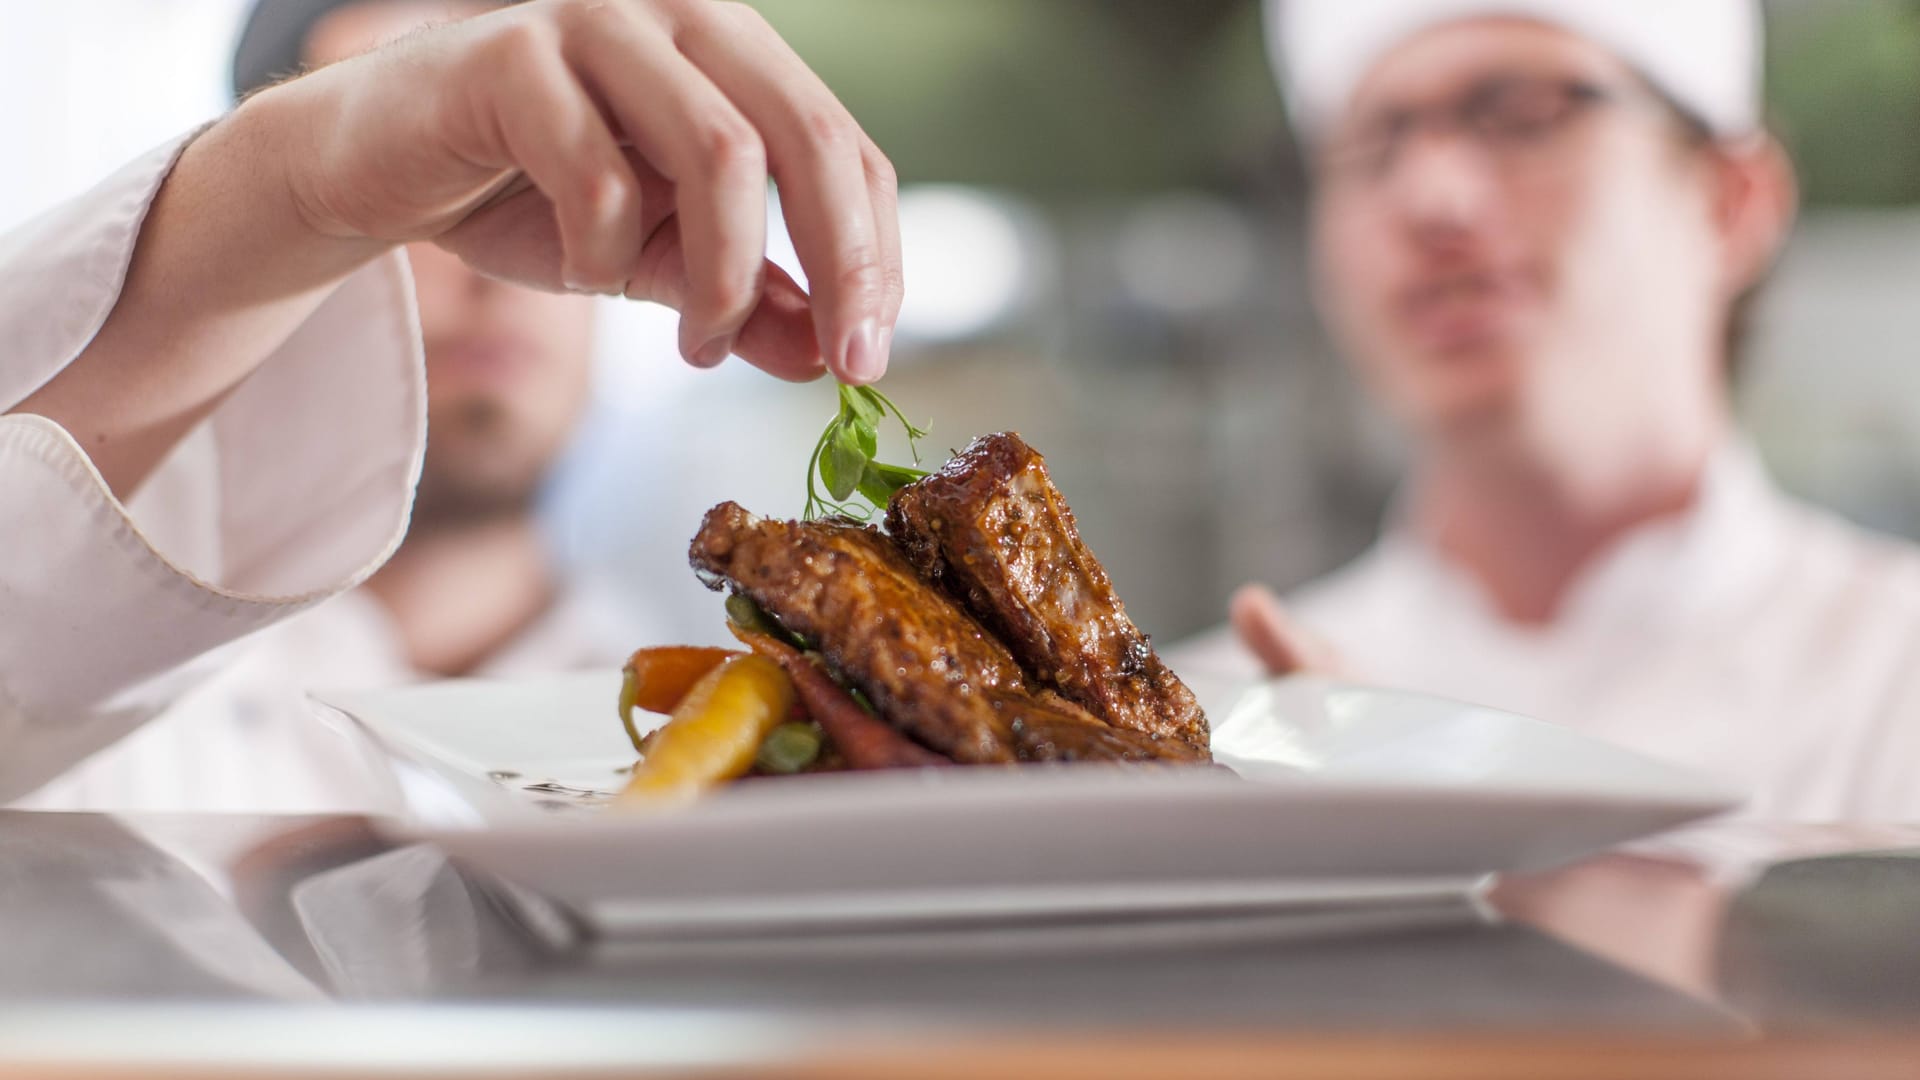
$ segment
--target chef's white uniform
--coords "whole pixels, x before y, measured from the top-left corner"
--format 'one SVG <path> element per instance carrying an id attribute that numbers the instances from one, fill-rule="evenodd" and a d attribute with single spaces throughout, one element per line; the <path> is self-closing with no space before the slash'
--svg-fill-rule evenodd
<path id="1" fill-rule="evenodd" d="M 401 256 L 394 253 L 355 273 L 169 457 L 128 505 L 117 501 L 77 444 L 58 425 L 31 415 L 0 415 L 0 803 L 24 796 L 152 718 L 228 661 L 213 650 L 352 587 L 383 563 L 404 533 L 424 443 L 424 372 L 410 277 Z M 144 214 L 189 135 L 146 155 L 85 195 L 0 238 L 0 409 L 12 408 L 74 359 L 97 333 L 116 300 Z"/>
<path id="2" fill-rule="evenodd" d="M 1408 530 L 1390 525 L 1384 538 L 1354 564 L 1299 592 L 1290 609 L 1303 624 L 1328 639 L 1351 671 L 1368 682 L 1436 693 L 1553 720 L 1656 756 L 1732 778 L 1754 792 L 1747 814 L 1779 820 L 1920 821 L 1920 553 L 1903 543 L 1873 535 L 1779 494 L 1750 450 L 1736 445 L 1718 456 L 1691 511 L 1638 529 L 1596 560 L 1579 578 L 1560 615 L 1547 627 L 1518 626 L 1502 618 L 1476 584 Z M 1169 661 L 1217 716 L 1258 672 L 1258 664 L 1224 629 L 1168 651 Z"/>
<path id="3" fill-rule="evenodd" d="M 365 738 L 321 722 L 305 691 L 361 689 L 417 681 L 395 624 L 371 594 L 345 591 L 382 563 L 403 534 L 423 444 L 423 372 L 410 276 L 397 253 L 356 274 L 164 464 L 127 507 L 117 503 L 61 428 L 31 415 L 0 419 L 0 801 L 27 807 L 132 811 L 384 812 L 405 806 L 392 772 Z M 117 295 L 145 209 L 186 139 L 152 153 L 93 191 L 0 242 L 0 408 L 13 406 L 73 358 L 99 328 Z M 486 660 L 474 674 L 499 678 L 616 663 L 632 640 L 633 620 L 610 612 L 589 589 L 575 588 Z"/>

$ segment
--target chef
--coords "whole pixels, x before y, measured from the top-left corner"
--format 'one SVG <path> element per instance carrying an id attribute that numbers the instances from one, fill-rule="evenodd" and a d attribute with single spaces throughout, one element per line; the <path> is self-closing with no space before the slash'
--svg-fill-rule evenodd
<path id="1" fill-rule="evenodd" d="M 446 676 L 505 677 L 619 665 L 646 622 L 614 609 L 593 585 L 561 574 L 550 555 L 534 510 L 538 490 L 575 432 L 589 396 L 596 296 L 544 291 L 486 277 L 444 249 L 424 241 L 407 246 L 424 344 L 429 438 L 407 534 L 394 555 L 367 583 L 250 637 L 221 670 L 156 718 L 20 801 L 32 808 L 252 812 L 374 812 L 400 809 L 403 798 L 392 773 L 353 730 L 318 722 L 307 692 L 369 689 Z M 429 24 L 478 15 L 503 5 L 489 0 L 425 5 L 413 0 L 259 0 L 248 15 L 233 62 L 236 99 L 305 68 L 338 62 Z"/>
<path id="2" fill-rule="evenodd" d="M 588 399 L 597 297 L 548 292 L 487 277 L 431 241 L 407 245 L 424 347 L 429 438 L 407 534 L 392 558 L 364 584 L 253 636 L 219 672 L 156 718 L 28 796 L 19 805 L 59 809 L 284 812 L 399 810 L 402 797 L 391 772 L 353 731 L 318 722 L 306 693 L 374 688 L 439 677 L 503 677 L 618 665 L 646 623 L 629 611 L 615 611 L 592 584 L 562 575 L 550 555 L 534 510 L 537 492 L 575 432 Z M 235 97 L 242 97 L 304 68 L 338 62 L 430 24 L 483 14 L 503 5 L 492 0 L 422 4 L 415 0 L 259 0 L 249 12 L 233 62 Z"/>
<path id="3" fill-rule="evenodd" d="M 1302 0 L 1268 6 L 1273 53 L 1314 172 L 1313 249 L 1321 311 L 1355 371 L 1412 444 L 1412 467 L 1377 544 L 1351 565 L 1281 603 L 1259 586 L 1234 597 L 1231 626 L 1174 655 L 1216 710 L 1259 673 L 1324 670 L 1520 711 L 1743 783 L 1755 816 L 1804 820 L 1920 818 L 1920 559 L 1909 546 L 1864 532 L 1781 494 L 1732 422 L 1730 400 L 1742 311 L 1787 234 L 1797 201 L 1791 164 L 1761 123 L 1761 14 L 1753 0 Z"/>
<path id="4" fill-rule="evenodd" d="M 421 328 L 402 244 L 429 244 L 489 277 L 558 292 L 611 294 L 666 303 L 681 311 L 680 348 L 688 362 L 710 367 L 735 354 L 781 378 L 870 382 L 884 371 L 901 289 L 892 169 L 843 108 L 755 13 L 741 5 L 693 0 L 539 0 L 430 30 L 256 94 L 226 118 L 158 148 L 91 192 L 0 239 L 0 738 L 0 800 L 20 799 L 162 714 L 239 657 L 233 643 L 368 580 L 401 542 L 422 466 L 426 413 Z M 783 209 L 812 293 L 764 260 L 767 178 L 780 178 Z"/>

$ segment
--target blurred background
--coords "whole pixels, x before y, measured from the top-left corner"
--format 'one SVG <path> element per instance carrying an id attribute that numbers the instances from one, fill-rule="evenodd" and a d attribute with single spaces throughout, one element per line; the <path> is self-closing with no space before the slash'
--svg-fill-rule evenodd
<path id="1" fill-rule="evenodd" d="M 754 0 L 889 153 L 901 173 L 909 299 L 886 391 L 917 419 L 932 419 L 934 455 L 990 430 L 1016 429 L 1043 452 L 1138 622 L 1165 643 L 1218 622 L 1229 590 L 1250 578 L 1287 586 L 1343 563 L 1371 539 L 1399 468 L 1393 434 L 1368 413 L 1323 339 L 1312 312 L 1302 250 L 1303 179 L 1261 43 L 1257 0 Z M 1796 237 L 1760 304 L 1740 398 L 1747 427 L 1784 486 L 1872 527 L 1920 538 L 1920 1 L 1824 0 L 1769 3 L 1770 94 L 1775 125 L 1796 154 L 1807 200 Z M 830 385 L 788 387 L 735 364 L 708 374 L 679 365 L 668 312 L 609 302 L 601 319 L 598 404 L 545 503 L 558 557 L 620 598 L 638 636 L 701 641 L 724 638 L 717 602 L 685 569 L 685 544 L 705 507 L 730 497 L 766 514 L 798 514 L 807 454 L 835 406 Z M 245 0 L 0 0 L 1 230 L 95 181 L 144 149 L 225 109 L 228 57 Z"/>

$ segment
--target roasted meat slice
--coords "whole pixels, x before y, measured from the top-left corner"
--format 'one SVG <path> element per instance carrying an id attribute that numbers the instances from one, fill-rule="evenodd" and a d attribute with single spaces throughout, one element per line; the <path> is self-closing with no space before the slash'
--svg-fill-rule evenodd
<path id="1" fill-rule="evenodd" d="M 718 589 L 723 581 L 745 593 L 785 627 L 815 646 L 835 671 L 868 696 L 882 717 L 921 743 L 963 764 L 1079 760 L 1142 760 L 1163 756 L 1151 739 L 1112 729 L 1070 702 L 1033 692 L 1013 655 L 950 598 L 918 577 L 896 547 L 873 528 L 842 522 L 797 522 L 760 519 L 730 501 L 710 510 L 691 546 L 690 562 Z"/>
<path id="2" fill-rule="evenodd" d="M 1017 751 L 1023 761 L 1156 761 L 1200 763 L 1211 759 L 1205 752 L 1194 752 L 1184 743 L 1173 740 L 1161 740 L 1144 733 L 1112 727 L 1052 690 L 1041 690 L 1036 693 L 994 693 L 988 697 L 1009 719 Z"/>
<path id="3" fill-rule="evenodd" d="M 1029 674 L 1116 728 L 1180 744 L 1202 759 L 1208 755 L 1208 723 L 1193 694 L 1157 657 L 1146 635 L 1130 620 L 1105 571 L 1079 537 L 1073 514 L 1049 478 L 1042 456 L 1012 432 L 979 437 L 936 473 L 898 490 L 889 503 L 887 531 L 922 575 L 941 584 L 1011 650 Z"/>

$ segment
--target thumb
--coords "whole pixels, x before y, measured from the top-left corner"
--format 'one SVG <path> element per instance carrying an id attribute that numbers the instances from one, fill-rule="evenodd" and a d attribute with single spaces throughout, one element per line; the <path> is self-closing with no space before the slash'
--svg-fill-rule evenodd
<path id="1" fill-rule="evenodd" d="M 1230 621 L 1238 637 L 1272 675 L 1336 673 L 1340 667 L 1332 649 L 1293 620 L 1273 592 L 1263 585 L 1246 585 L 1236 592 L 1230 601 Z"/>

